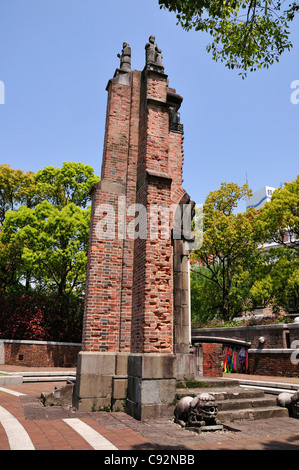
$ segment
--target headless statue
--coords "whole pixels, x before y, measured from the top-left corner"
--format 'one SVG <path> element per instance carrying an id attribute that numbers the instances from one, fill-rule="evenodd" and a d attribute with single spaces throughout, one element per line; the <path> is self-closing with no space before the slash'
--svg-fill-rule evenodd
<path id="1" fill-rule="evenodd" d="M 125 72 L 130 72 L 131 70 L 131 50 L 130 46 L 128 42 L 123 42 L 123 46 L 122 53 L 117 55 L 120 59 L 120 70 L 124 71 Z"/>

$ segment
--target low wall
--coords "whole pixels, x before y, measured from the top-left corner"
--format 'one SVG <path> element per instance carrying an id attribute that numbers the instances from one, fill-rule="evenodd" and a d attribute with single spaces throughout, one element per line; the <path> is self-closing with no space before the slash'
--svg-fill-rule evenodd
<path id="1" fill-rule="evenodd" d="M 249 374 L 256 375 L 295 377 L 299 377 L 299 349 L 294 349 L 299 347 L 299 323 L 294 323 L 290 324 L 262 325 L 242 327 L 208 328 L 192 329 L 192 340 L 195 345 L 197 341 L 204 345 L 205 340 L 210 343 L 218 342 L 224 346 L 229 344 L 233 347 L 243 344 L 248 350 L 248 370 Z"/>
<path id="2" fill-rule="evenodd" d="M 26 367 L 63 367 L 68 368 L 77 366 L 77 360 L 81 347 L 81 343 L 70 343 L 22 340 L 0 340 L 0 369 L 2 364 L 11 365 L 22 365 Z M 283 348 L 252 348 L 248 349 L 249 369 L 249 374 L 256 375 L 295 377 L 299 377 L 299 349 Z M 200 375 L 215 377 L 222 376 L 223 344 L 211 342 L 206 343 L 202 342 L 201 343 L 197 367 L 200 371 Z M 222 336 L 225 336 L 223 327 L 221 330 Z"/>
<path id="3" fill-rule="evenodd" d="M 64 367 L 68 368 L 72 367 L 76 367 L 78 354 L 80 352 L 82 347 L 80 343 L 70 343 L 54 342 L 40 341 L 18 340 L 0 340 L 0 364 L 13 365 L 29 367 Z"/>
<path id="4" fill-rule="evenodd" d="M 202 343 L 203 361 L 203 376 L 210 377 L 217 377 L 222 376 L 222 367 L 223 353 L 223 349 L 221 344 L 213 343 Z"/>
<path id="5" fill-rule="evenodd" d="M 299 349 L 248 349 L 249 365 L 249 373 L 253 375 L 261 375 L 279 377 L 299 377 Z"/>
<path id="6" fill-rule="evenodd" d="M 299 340 L 299 323 L 293 323 L 287 324 L 285 324 L 247 326 L 218 328 L 202 328 L 192 329 L 192 340 L 196 339 L 196 336 L 203 337 L 201 336 L 210 337 L 224 337 L 249 342 L 251 348 L 256 349 L 261 347 L 260 337 L 264 338 L 264 343 L 262 343 L 262 348 L 273 349 L 283 349 L 290 348 L 293 341 L 295 340 Z"/>

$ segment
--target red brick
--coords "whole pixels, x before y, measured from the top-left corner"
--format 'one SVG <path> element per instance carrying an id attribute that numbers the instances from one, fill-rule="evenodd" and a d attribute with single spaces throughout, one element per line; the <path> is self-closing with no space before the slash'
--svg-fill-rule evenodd
<path id="1" fill-rule="evenodd" d="M 102 241 L 97 239 L 96 228 L 100 219 L 97 210 L 101 204 L 112 204 L 116 215 L 120 196 L 126 196 L 127 207 L 134 203 L 141 204 L 149 211 L 150 205 L 163 203 L 169 208 L 180 201 L 185 192 L 182 186 L 183 148 L 183 137 L 181 132 L 170 131 L 169 126 L 168 77 L 163 73 L 145 70 L 141 72 L 136 70 L 129 73 L 127 84 L 120 83 L 117 77 L 109 81 L 107 88 L 108 95 L 101 181 L 119 184 L 118 188 L 124 188 L 124 193 L 113 191 L 113 185 L 108 192 L 101 183 L 94 188 L 93 193 L 91 225 L 87 275 L 86 298 L 83 333 L 83 350 L 92 351 L 173 352 L 173 250 L 171 239 L 163 239 L 159 221 L 159 239 L 114 239 Z M 125 222 L 129 223 L 132 217 L 127 215 Z M 168 224 L 170 231 L 172 222 L 171 216 Z M 148 215 L 147 224 L 148 229 L 150 220 Z M 118 235 L 117 225 L 114 232 Z"/>

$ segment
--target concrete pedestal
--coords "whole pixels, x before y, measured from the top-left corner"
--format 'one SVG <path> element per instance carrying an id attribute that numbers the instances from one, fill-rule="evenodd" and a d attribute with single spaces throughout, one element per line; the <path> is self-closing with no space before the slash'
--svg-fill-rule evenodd
<path id="1" fill-rule="evenodd" d="M 96 352 L 80 352 L 78 358 L 77 377 L 73 395 L 73 406 L 79 411 L 99 411 L 103 410 L 124 411 L 136 419 L 140 420 L 172 415 L 172 409 L 169 405 L 174 401 L 176 390 L 176 356 L 171 354 L 157 354 L 153 353 L 143 354 Z"/>
<path id="2" fill-rule="evenodd" d="M 77 375 L 73 396 L 73 406 L 79 411 L 99 411 L 103 410 L 122 411 L 125 409 L 128 382 L 127 375 L 128 353 L 90 352 L 80 352 L 78 356 Z"/>
<path id="3" fill-rule="evenodd" d="M 130 354 L 128 358 L 128 384 L 127 413 L 136 419 L 141 420 L 166 416 L 171 416 L 172 413 L 170 405 L 173 401 L 175 397 L 176 387 L 176 363 L 175 356 L 171 354 L 163 354 L 150 353 L 146 354 Z"/>

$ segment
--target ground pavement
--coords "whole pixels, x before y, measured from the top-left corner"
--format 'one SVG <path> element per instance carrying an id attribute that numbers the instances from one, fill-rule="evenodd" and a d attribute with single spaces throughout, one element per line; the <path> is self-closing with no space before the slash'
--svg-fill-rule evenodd
<path id="1" fill-rule="evenodd" d="M 235 431 L 211 433 L 204 435 L 200 435 L 183 429 L 170 419 L 157 419 L 144 422 L 137 421 L 123 412 L 75 412 L 68 408 L 58 407 L 43 407 L 38 399 L 42 392 L 52 392 L 55 386 L 63 386 L 62 382 L 38 382 L 6 386 L 0 386 L 0 450 L 102 450 L 117 456 L 117 451 L 131 451 L 133 456 L 135 451 L 148 451 L 152 452 L 175 451 L 190 453 L 200 450 L 299 450 L 299 420 L 287 417 L 229 423 Z M 266 381 L 299 383 L 299 379 L 283 379 L 264 377 Z M 0 371 L 16 371 L 16 368 L 0 365 Z M 251 380 L 255 377 L 262 381 L 263 377 L 251 376 Z M 233 378 L 244 377 L 234 373 Z"/>

